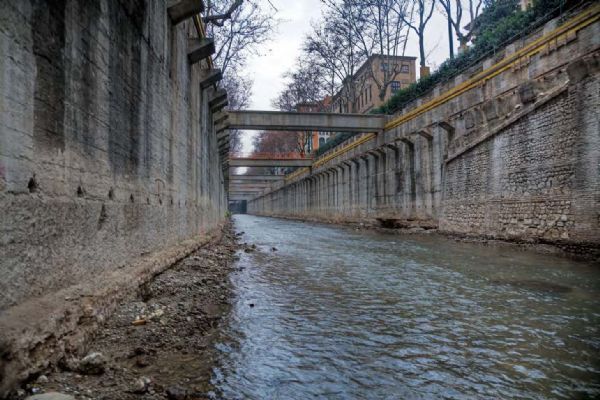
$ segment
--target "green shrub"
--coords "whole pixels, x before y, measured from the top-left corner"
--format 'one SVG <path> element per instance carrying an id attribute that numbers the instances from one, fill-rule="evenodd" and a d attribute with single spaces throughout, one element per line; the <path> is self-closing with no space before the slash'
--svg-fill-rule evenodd
<path id="1" fill-rule="evenodd" d="M 315 157 L 319 156 L 323 154 L 327 151 L 342 143 L 348 139 L 356 135 L 356 133 L 350 132 L 345 132 L 343 133 L 339 133 L 319 147 L 314 153 Z"/>

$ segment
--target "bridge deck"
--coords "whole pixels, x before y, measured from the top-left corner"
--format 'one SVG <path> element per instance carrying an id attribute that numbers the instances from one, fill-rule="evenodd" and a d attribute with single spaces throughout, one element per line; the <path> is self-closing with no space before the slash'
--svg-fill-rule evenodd
<path id="1" fill-rule="evenodd" d="M 229 166 L 232 167 L 304 167 L 311 166 L 313 160 L 307 158 L 303 159 L 299 158 L 292 159 L 272 158 L 274 159 L 258 158 L 229 158 Z"/>
<path id="2" fill-rule="evenodd" d="M 292 112 L 270 111 L 229 111 L 229 120 L 228 118 L 229 129 L 264 130 L 291 131 L 321 131 L 344 132 L 382 132 L 386 122 L 386 117 L 382 115 L 356 114 L 320 113 Z"/>

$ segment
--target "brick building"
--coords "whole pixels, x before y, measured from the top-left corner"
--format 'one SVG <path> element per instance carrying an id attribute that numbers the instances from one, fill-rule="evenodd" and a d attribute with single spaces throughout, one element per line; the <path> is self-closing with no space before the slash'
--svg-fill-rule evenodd
<path id="1" fill-rule="evenodd" d="M 324 111 L 344 113 L 366 113 L 380 106 L 391 98 L 394 93 L 416 81 L 416 57 L 402 56 L 384 56 L 376 54 L 368 58 L 357 71 L 352 78 L 352 86 L 346 85 L 332 97 L 328 97 L 318 104 L 304 105 L 297 111 Z M 315 151 L 337 133 L 334 132 L 313 132 L 309 152 Z M 379 95 L 380 88 L 385 80 L 390 81 L 386 89 L 383 99 Z M 349 90 L 354 90 L 355 96 L 347 95 Z M 353 104 L 348 101 L 351 96 L 355 98 Z"/>

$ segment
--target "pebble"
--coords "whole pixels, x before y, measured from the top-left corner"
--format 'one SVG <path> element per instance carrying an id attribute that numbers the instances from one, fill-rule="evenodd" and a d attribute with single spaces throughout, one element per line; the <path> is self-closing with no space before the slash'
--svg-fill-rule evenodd
<path id="1" fill-rule="evenodd" d="M 137 367 L 142 368 L 147 366 L 150 364 L 149 360 L 145 357 L 139 357 L 138 359 L 137 357 L 135 364 Z"/>
<path id="2" fill-rule="evenodd" d="M 78 364 L 78 371 L 83 374 L 90 375 L 99 375 L 103 373 L 105 369 L 107 362 L 106 358 L 100 353 L 96 352 L 92 352 L 85 356 Z"/>
<path id="3" fill-rule="evenodd" d="M 37 378 L 37 382 L 40 383 L 47 383 L 49 380 L 47 376 L 45 375 L 41 375 Z"/>
<path id="4" fill-rule="evenodd" d="M 186 390 L 178 386 L 173 386 L 168 388 L 167 387 L 166 394 L 168 399 L 171 400 L 186 400 L 188 395 Z"/>
<path id="5" fill-rule="evenodd" d="M 136 381 L 134 385 L 133 392 L 136 393 L 140 394 L 145 393 L 147 392 L 151 383 L 151 379 L 147 377 L 143 376 L 137 380 Z"/>

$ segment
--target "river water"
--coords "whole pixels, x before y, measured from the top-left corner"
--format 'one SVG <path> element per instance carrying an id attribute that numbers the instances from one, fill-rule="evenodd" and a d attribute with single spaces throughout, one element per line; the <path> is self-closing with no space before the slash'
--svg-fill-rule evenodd
<path id="1" fill-rule="evenodd" d="M 389 235 L 324 225 L 245 215 L 234 216 L 236 230 L 244 233 L 241 240 L 258 246 L 255 252 L 240 254 L 239 271 L 231 277 L 235 298 L 217 346 L 218 365 L 213 372 L 214 398 L 239 399 L 570 399 L 600 398 L 600 266 L 503 246 L 463 243 L 434 235 Z"/>

